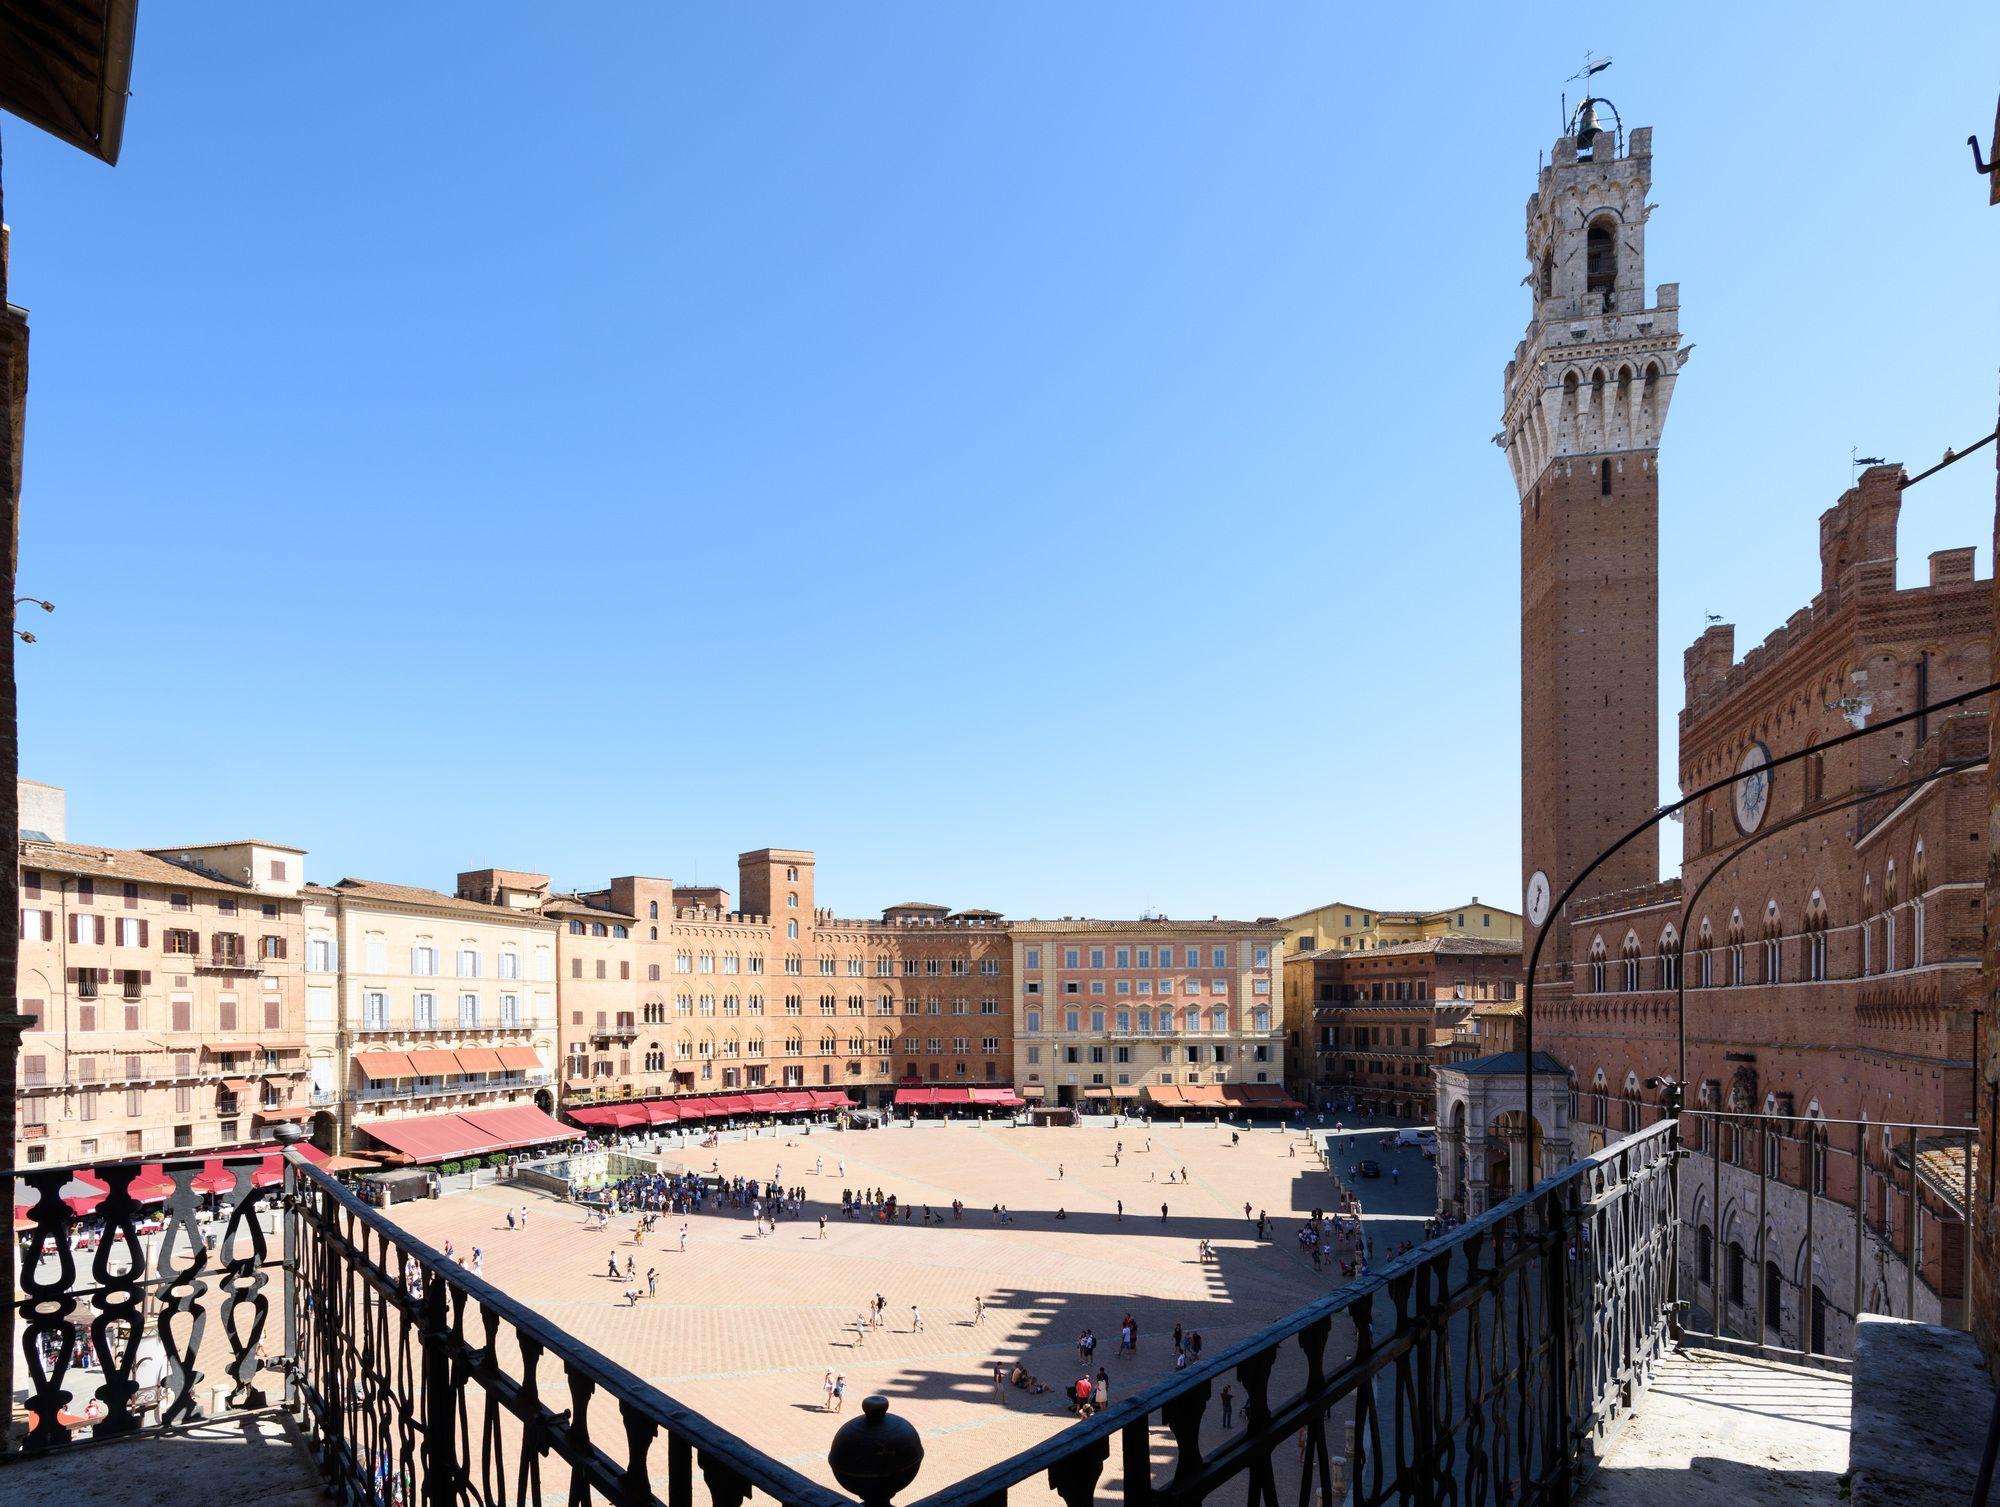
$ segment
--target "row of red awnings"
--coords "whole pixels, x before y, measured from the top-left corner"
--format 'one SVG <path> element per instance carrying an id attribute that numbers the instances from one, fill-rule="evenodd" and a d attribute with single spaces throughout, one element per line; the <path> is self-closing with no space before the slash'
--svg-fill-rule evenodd
<path id="1" fill-rule="evenodd" d="M 1009 1087 L 926 1086 L 898 1088 L 894 1099 L 898 1105 L 917 1107 L 958 1105 L 963 1106 L 1005 1108 L 1020 1107 L 1025 1101 Z"/>
<path id="2" fill-rule="evenodd" d="M 531 1047 L 504 1046 L 499 1048 L 428 1049 L 405 1052 L 378 1051 L 357 1053 L 354 1060 L 363 1075 L 372 1081 L 537 1069 L 545 1067 L 539 1056 Z"/>
<path id="3" fill-rule="evenodd" d="M 688 1096 L 665 1100 L 635 1101 L 575 1107 L 565 1111 L 574 1122 L 594 1127 L 627 1128 L 746 1115 L 853 1109 L 853 1101 L 843 1091 L 818 1089 L 754 1091 L 722 1096 Z"/>
<path id="4" fill-rule="evenodd" d="M 1165 1108 L 1232 1109 L 1287 1111 L 1303 1110 L 1305 1106 L 1288 1095 L 1278 1084 L 1211 1084 L 1207 1085 L 1147 1085 L 1145 1091 L 1148 1101 Z"/>
<path id="5" fill-rule="evenodd" d="M 409 1162 L 424 1163 L 504 1151 L 578 1138 L 583 1132 L 564 1126 L 538 1108 L 526 1104 L 427 1116 L 357 1122 L 357 1127 Z"/>
<path id="6" fill-rule="evenodd" d="M 91 1213 L 110 1193 L 109 1183 L 97 1169 L 86 1169 L 76 1172 L 62 1191 L 65 1203 L 78 1215 Z M 131 1197 L 138 1203 L 161 1203 L 174 1194 L 175 1185 L 160 1161 L 143 1164 L 129 1186 Z M 237 1173 L 245 1164 L 239 1157 L 236 1169 L 225 1165 L 224 1157 L 205 1158 L 191 1185 L 195 1193 L 233 1193 L 237 1186 Z M 264 1188 L 282 1182 L 283 1170 L 280 1152 L 271 1149 L 251 1169 L 251 1187 Z M 331 1171 L 373 1165 L 351 1158 L 332 1157 L 306 1142 L 299 1146 L 306 1159 Z M 14 1212 L 16 1229 L 31 1226 L 33 1205 L 16 1205 Z"/>

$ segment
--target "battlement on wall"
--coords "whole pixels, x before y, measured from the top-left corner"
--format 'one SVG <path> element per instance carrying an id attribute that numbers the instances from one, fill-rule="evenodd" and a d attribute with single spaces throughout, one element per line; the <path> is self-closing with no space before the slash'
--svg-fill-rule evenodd
<path id="1" fill-rule="evenodd" d="M 1572 920 L 1577 923 L 1609 916 L 1668 906 L 1678 906 L 1682 895 L 1682 885 L 1679 877 L 1675 877 L 1640 886 L 1635 886 L 1596 895 L 1575 904 L 1572 911 Z"/>
<path id="2" fill-rule="evenodd" d="M 1905 590 L 1897 589 L 1897 527 L 1904 470 L 1899 464 L 1872 465 L 1820 520 L 1821 591 L 1737 661 L 1734 624 L 1716 624 L 1705 630 L 1684 653 L 1685 703 L 1679 719 L 1684 728 L 1777 666 L 1847 608 L 1865 602 L 1907 601 L 1928 592 L 1978 587 L 1973 547 L 1960 547 L 1932 552 L 1927 584 Z"/>

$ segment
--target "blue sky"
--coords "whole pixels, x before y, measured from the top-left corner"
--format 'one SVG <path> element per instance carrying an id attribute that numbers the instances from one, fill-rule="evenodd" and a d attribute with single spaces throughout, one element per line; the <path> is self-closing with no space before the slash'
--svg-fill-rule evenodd
<path id="1" fill-rule="evenodd" d="M 1586 48 L 1616 56 L 1603 91 L 1656 138 L 1648 281 L 1679 281 L 1693 358 L 1677 391 L 1663 458 L 1663 786 L 1669 781 L 1681 649 L 1717 611 L 1754 644 L 1817 588 L 1816 519 L 1847 483 L 1849 447 L 1923 465 L 1993 425 L 1996 230 L 1963 139 L 1993 122 L 1997 14 L 1990 5 L 1925 8 L 1926 25 L 1870 7 L 1560 11 L 1138 4 L 597 8 L 584 25 L 541 6 L 146 8 L 123 161 L 111 171 L 10 122 L 5 143 L 13 292 L 35 329 L 20 590 L 58 601 L 21 657 L 23 772 L 70 788 L 72 836 L 129 846 L 257 835 L 307 847 L 309 872 L 448 886 L 461 866 L 542 868 L 568 886 L 633 871 L 733 885 L 736 852 L 770 843 L 818 850 L 821 900 L 848 915 L 916 897 L 1023 914 L 1277 914 L 1338 896 L 1393 906 L 1515 898 L 1518 882 L 1518 510 L 1496 431 L 1502 369 L 1528 318 L 1521 210 Z M 1989 572 L 1994 472 L 1981 461 L 1910 493 L 1901 540 L 1906 584 L 1932 549 L 1976 542 Z"/>

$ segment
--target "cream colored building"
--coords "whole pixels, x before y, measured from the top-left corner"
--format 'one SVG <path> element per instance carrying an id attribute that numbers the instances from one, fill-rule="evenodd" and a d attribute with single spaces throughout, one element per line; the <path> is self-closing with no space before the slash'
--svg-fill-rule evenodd
<path id="1" fill-rule="evenodd" d="M 1011 923 L 1014 993 L 1014 1083 L 1027 1101 L 1058 1105 L 1147 1101 L 1169 1110 L 1182 1104 L 1194 1088 L 1206 1107 L 1220 1107 L 1214 1090 L 1228 1085 L 1232 1105 L 1282 1098 L 1284 1042 L 1280 996 L 1285 934 L 1277 921 L 1024 921 Z M 1249 1086 L 1263 1086 L 1263 1093 L 1241 1093 Z"/>
<path id="2" fill-rule="evenodd" d="M 1363 904 L 1336 901 L 1286 918 L 1279 923 L 1284 929 L 1288 952 L 1293 956 L 1316 951 L 1360 951 L 1457 935 L 1519 942 L 1522 937 L 1522 916 L 1474 897 L 1467 902 L 1428 911 L 1400 910 L 1385 911 Z"/>
<path id="3" fill-rule="evenodd" d="M 509 875 L 492 905 L 432 890 L 349 878 L 304 893 L 306 1024 L 316 1140 L 325 1150 L 437 1160 L 455 1137 L 469 1153 L 531 1143 L 525 1132 L 540 1123 L 532 1115 L 492 1118 L 487 1112 L 523 1108 L 552 1113 L 557 1043 L 555 923 L 537 912 L 548 891 L 543 876 Z M 466 1116 L 491 1133 L 484 1140 L 463 1130 Z"/>
<path id="4" fill-rule="evenodd" d="M 21 945 L 17 1000 L 32 1021 L 21 1042 L 16 1136 L 22 1165 L 76 1164 L 213 1151 L 268 1141 L 274 1123 L 308 1116 L 304 1079 L 300 937 L 303 852 L 281 844 L 248 841 L 143 851 L 26 838 L 18 844 Z"/>

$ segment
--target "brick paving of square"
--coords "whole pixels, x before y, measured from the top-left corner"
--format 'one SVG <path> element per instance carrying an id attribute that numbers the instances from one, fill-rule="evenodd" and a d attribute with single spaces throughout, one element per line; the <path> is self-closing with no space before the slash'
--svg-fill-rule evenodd
<path id="1" fill-rule="evenodd" d="M 580 1209 L 507 1185 L 397 1207 L 392 1214 L 425 1241 L 483 1248 L 485 1278 L 674 1397 L 810 1477 L 833 1484 L 825 1457 L 832 1434 L 869 1393 L 881 1393 L 921 1431 L 927 1458 L 909 1500 L 1044 1440 L 1073 1422 L 1056 1390 L 1040 1396 L 992 1389 L 992 1366 L 1020 1359 L 1055 1390 L 1081 1374 L 1075 1338 L 1091 1326 L 1116 1401 L 1173 1370 L 1173 1324 L 1200 1331 L 1209 1357 L 1337 1285 L 1300 1255 L 1295 1236 L 1305 1212 L 1338 1199 L 1303 1135 L 1267 1129 L 1241 1132 L 1217 1125 L 1056 1128 L 925 1124 L 864 1132 L 781 1132 L 677 1154 L 695 1168 L 804 1185 L 813 1211 L 760 1240 L 745 1213 L 692 1215 L 687 1253 L 677 1251 L 678 1216 L 639 1246 L 628 1215 L 603 1234 L 584 1231 Z M 891 1226 L 841 1218 L 841 1188 L 881 1187 L 918 1211 Z M 604 1275 L 608 1253 L 660 1270 L 659 1297 L 626 1307 L 623 1282 Z M 821 1411 L 822 1381 L 828 1368 L 847 1377 L 844 1416 Z M 852 1325 L 877 1291 L 889 1300 L 884 1324 L 857 1341 Z M 1118 1326 L 1132 1312 L 1142 1336 L 1136 1357 L 1118 1355 Z M 923 1203 L 945 1214 L 954 1196 L 969 1205 L 962 1223 L 923 1224 Z M 1244 1203 L 1280 1222 L 1277 1240 L 1258 1243 Z M 532 1213 L 526 1233 L 505 1230 L 504 1210 L 526 1203 Z M 1203 1446 L 1220 1441 L 1219 1405 L 1209 1406 Z M 998 1225 L 990 1209 L 1005 1203 L 1016 1222 Z M 1212 1241 L 1218 1259 L 1200 1263 L 1199 1239 Z M 983 1322 L 972 1322 L 975 1295 L 987 1300 Z M 818 1210 L 829 1210 L 826 1239 L 818 1238 Z M 924 1329 L 912 1333 L 912 1304 Z"/>

